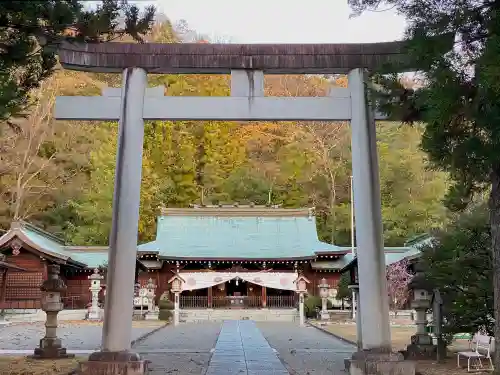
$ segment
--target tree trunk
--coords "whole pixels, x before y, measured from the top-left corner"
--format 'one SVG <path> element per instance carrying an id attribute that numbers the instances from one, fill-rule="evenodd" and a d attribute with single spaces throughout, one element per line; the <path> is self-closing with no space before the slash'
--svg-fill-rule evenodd
<path id="1" fill-rule="evenodd" d="M 490 176 L 492 185 L 489 202 L 491 235 L 492 241 L 493 273 L 494 310 L 495 324 L 495 352 L 493 358 L 495 370 L 494 375 L 500 375 L 500 165 L 497 165 L 492 171 Z"/>

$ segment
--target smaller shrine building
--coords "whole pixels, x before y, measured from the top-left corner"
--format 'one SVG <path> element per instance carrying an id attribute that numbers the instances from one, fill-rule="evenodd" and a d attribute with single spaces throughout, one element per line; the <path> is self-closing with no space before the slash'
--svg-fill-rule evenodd
<path id="1" fill-rule="evenodd" d="M 136 274 L 137 282 L 144 286 L 151 279 L 155 285 L 157 299 L 165 292 L 171 298 L 169 280 L 176 274 L 183 279 L 180 301 L 181 309 L 291 309 L 296 307 L 296 280 L 299 274 L 304 275 L 309 281 L 308 294 L 319 295 L 318 286 L 322 277 L 326 279 L 330 287 L 330 296 L 334 299 L 340 277 L 340 271 L 353 260 L 352 249 L 323 242 L 318 239 L 315 217 L 313 209 L 285 209 L 277 207 L 244 206 L 232 205 L 163 209 L 157 220 L 156 240 L 138 246 Z M 9 309 L 39 309 L 41 304 L 41 294 L 39 286 L 46 277 L 48 265 L 53 263 L 61 265 L 61 274 L 68 287 L 63 299 L 66 308 L 84 308 L 90 302 L 89 277 L 97 267 L 105 274 L 108 255 L 106 247 L 68 245 L 60 239 L 26 222 L 14 222 L 9 231 L 0 238 L 0 251 L 10 266 L 1 281 L 0 308 Z M 418 256 L 418 248 L 413 245 L 407 247 L 385 248 L 387 264 L 409 257 Z M 102 293 L 104 297 L 106 283 L 104 278 Z"/>

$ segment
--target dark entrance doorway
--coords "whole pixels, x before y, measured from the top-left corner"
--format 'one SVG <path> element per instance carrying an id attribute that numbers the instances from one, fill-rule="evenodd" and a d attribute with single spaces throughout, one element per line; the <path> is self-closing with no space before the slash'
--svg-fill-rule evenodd
<path id="1" fill-rule="evenodd" d="M 245 282 L 244 282 L 240 279 L 235 279 L 231 280 L 226 283 L 226 287 L 227 295 L 230 296 L 246 296 L 247 294 L 247 287 Z"/>

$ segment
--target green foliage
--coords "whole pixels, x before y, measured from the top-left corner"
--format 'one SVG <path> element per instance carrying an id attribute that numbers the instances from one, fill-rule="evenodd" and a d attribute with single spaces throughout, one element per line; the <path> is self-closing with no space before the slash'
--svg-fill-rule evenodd
<path id="1" fill-rule="evenodd" d="M 158 319 L 162 321 L 169 321 L 172 319 L 173 315 L 172 310 L 170 310 L 160 309 L 158 316 Z"/>
<path id="2" fill-rule="evenodd" d="M 174 310 L 174 303 L 168 299 L 160 299 L 158 306 L 160 310 Z"/>
<path id="3" fill-rule="evenodd" d="M 337 288 L 337 292 L 336 299 L 339 300 L 345 300 L 350 301 L 351 298 L 352 300 L 352 291 L 347 287 L 349 286 L 351 282 L 349 273 L 346 272 L 342 274 L 341 275 Z"/>
<path id="4" fill-rule="evenodd" d="M 168 295 L 167 293 L 164 293 L 161 297 L 158 302 L 159 314 L 159 320 L 166 321 L 168 321 L 172 319 L 173 315 L 173 311 L 175 307 L 173 302 L 169 300 Z"/>
<path id="5" fill-rule="evenodd" d="M 490 336 L 494 333 L 493 304 L 493 267 L 492 263 L 490 227 L 488 221 L 487 207 L 481 206 L 469 212 L 463 214 L 454 222 L 436 235 L 436 240 L 433 245 L 423 249 L 422 260 L 427 279 L 440 290 L 443 300 L 443 316 L 446 322 L 444 332 L 448 334 L 461 333 L 469 333 L 473 334 L 478 331 L 486 331 Z"/>
<path id="6" fill-rule="evenodd" d="M 315 318 L 316 316 L 316 309 L 320 309 L 321 311 L 322 306 L 321 297 L 317 296 L 310 295 L 305 298 L 304 303 L 304 311 L 307 318 Z M 327 303 L 327 308 L 330 309 L 332 308 L 332 304 L 329 300 Z"/>
<path id="7" fill-rule="evenodd" d="M 150 29 L 155 13 L 154 7 L 147 7 L 143 17 L 140 16 L 138 7 L 129 5 L 124 0 L 104 0 L 95 9 L 85 8 L 83 2 L 74 0 L 54 0 L 52 1 L 0 1 L 0 40 L 1 44 L 0 61 L 0 120 L 8 120 L 13 117 L 20 116 L 29 104 L 29 92 L 38 86 L 41 81 L 51 75 L 57 63 L 57 47 L 64 40 L 92 43 L 111 40 L 126 33 L 137 40 L 142 40 L 141 35 Z M 121 17 L 125 19 L 119 23 Z"/>
<path id="8" fill-rule="evenodd" d="M 500 56 L 500 17 L 495 2 L 480 2 L 473 0 L 455 0 L 444 3 L 435 0 L 417 1 L 388 0 L 388 4 L 393 5 L 408 21 L 407 36 L 411 41 L 408 53 L 412 66 L 417 68 L 421 76 L 420 84 L 404 85 L 396 75 L 377 77 L 378 83 L 387 89 L 381 97 L 381 105 L 391 114 L 398 114 L 409 123 L 422 122 L 426 123 L 421 145 L 429 155 L 434 166 L 450 173 L 454 183 L 450 188 L 447 200 L 448 207 L 454 210 L 463 210 L 471 201 L 473 195 L 489 189 L 492 173 L 500 174 L 500 124 L 498 120 L 500 116 L 500 71 L 497 63 Z M 350 0 L 351 4 L 357 12 L 379 5 L 375 0 Z M 454 44 L 452 38 L 445 35 L 457 36 Z M 431 39 L 437 35 L 444 37 Z"/>

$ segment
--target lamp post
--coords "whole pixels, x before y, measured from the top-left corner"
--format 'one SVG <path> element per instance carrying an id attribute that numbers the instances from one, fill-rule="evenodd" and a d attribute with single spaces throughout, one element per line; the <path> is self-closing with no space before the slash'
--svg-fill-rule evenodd
<path id="1" fill-rule="evenodd" d="M 175 326 L 179 325 L 180 319 L 180 315 L 179 296 L 182 291 L 182 283 L 185 281 L 177 274 L 176 273 L 169 281 L 170 284 L 171 282 L 171 290 L 174 294 L 174 324 Z"/>
<path id="2" fill-rule="evenodd" d="M 299 275 L 297 279 L 295 280 L 296 286 L 296 291 L 299 295 L 299 321 L 301 326 L 305 325 L 304 301 L 304 297 L 307 290 L 307 285 L 310 281 L 302 275 Z"/>
<path id="3" fill-rule="evenodd" d="M 350 176 L 350 195 L 351 217 L 351 253 L 354 259 L 356 257 L 355 242 L 355 233 L 354 228 L 355 230 L 354 211 L 354 197 L 353 180 L 353 176 Z M 356 312 L 357 308 L 356 304 L 357 300 L 357 295 L 356 291 L 352 288 L 352 301 L 351 305 L 352 313 L 352 319 L 355 320 L 356 318 Z"/>

